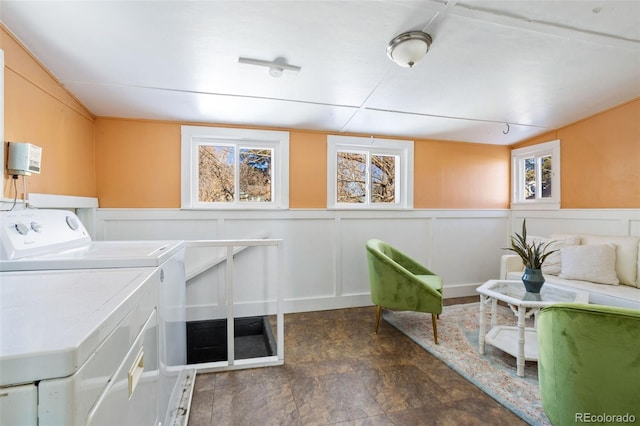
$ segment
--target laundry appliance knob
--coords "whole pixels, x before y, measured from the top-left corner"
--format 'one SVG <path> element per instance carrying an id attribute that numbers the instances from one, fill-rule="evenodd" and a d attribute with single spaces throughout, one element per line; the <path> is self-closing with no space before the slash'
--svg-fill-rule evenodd
<path id="1" fill-rule="evenodd" d="M 79 228 L 79 224 L 77 220 L 73 217 L 71 216 L 67 216 L 66 218 L 66 222 L 69 227 L 73 230 L 75 231 L 76 230 Z"/>
<path id="2" fill-rule="evenodd" d="M 28 227 L 23 223 L 16 223 L 15 226 L 16 231 L 21 235 L 27 235 L 29 231 L 29 227 Z"/>

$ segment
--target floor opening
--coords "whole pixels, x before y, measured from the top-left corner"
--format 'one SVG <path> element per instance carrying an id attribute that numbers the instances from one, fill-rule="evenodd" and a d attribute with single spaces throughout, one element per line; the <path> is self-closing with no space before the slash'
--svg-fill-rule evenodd
<path id="1" fill-rule="evenodd" d="M 227 319 L 208 320 L 187 322 L 187 364 L 194 364 L 227 360 Z M 262 316 L 257 317 L 234 318 L 234 359 L 243 359 L 273 356 L 276 352 L 276 345 L 270 323 L 266 317 Z"/>

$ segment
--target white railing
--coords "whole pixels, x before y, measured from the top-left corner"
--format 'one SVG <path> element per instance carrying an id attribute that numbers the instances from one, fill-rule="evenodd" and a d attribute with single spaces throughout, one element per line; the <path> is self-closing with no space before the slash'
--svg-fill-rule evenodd
<path id="1" fill-rule="evenodd" d="M 201 372 L 208 372 L 278 365 L 284 364 L 284 316 L 282 307 L 283 295 L 284 266 L 283 239 L 239 239 L 237 240 L 189 240 L 185 242 L 186 248 L 226 248 L 226 255 L 213 259 L 209 265 L 215 265 L 224 263 L 225 271 L 226 303 L 227 337 L 227 360 L 188 365 L 190 368 L 194 368 Z M 277 268 L 274 281 L 276 326 L 276 355 L 245 359 L 235 360 L 234 299 L 234 255 L 243 249 L 257 246 L 272 246 L 276 248 L 277 254 Z"/>

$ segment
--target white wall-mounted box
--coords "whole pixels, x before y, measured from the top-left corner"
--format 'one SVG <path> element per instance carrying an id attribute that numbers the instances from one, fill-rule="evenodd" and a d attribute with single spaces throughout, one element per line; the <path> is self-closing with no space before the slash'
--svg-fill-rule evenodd
<path id="1" fill-rule="evenodd" d="M 25 175 L 29 176 L 33 173 L 39 174 L 41 169 L 42 148 L 33 144 L 21 142 L 9 142 L 9 148 L 7 168 L 10 175 Z"/>

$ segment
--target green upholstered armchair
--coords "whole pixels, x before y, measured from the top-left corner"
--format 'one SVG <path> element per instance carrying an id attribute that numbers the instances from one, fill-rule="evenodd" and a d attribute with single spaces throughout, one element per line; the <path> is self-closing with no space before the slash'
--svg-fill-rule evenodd
<path id="1" fill-rule="evenodd" d="M 382 308 L 394 310 L 414 311 L 431 313 L 435 344 L 437 344 L 437 331 L 436 316 L 442 312 L 443 301 L 441 277 L 435 274 L 417 262 L 388 244 L 378 239 L 371 239 L 366 244 L 372 303 L 378 305 L 375 326 L 376 334 L 378 329 Z"/>
<path id="2" fill-rule="evenodd" d="M 542 309 L 538 316 L 538 369 L 540 392 L 543 408 L 553 425 L 632 423 L 640 422 L 640 310 L 628 309 L 608 306 L 568 303 L 553 305 Z M 603 416 L 628 416 L 626 421 L 621 418 Z M 601 414 L 603 422 L 597 422 Z M 628 421 L 632 415 L 635 420 Z"/>

